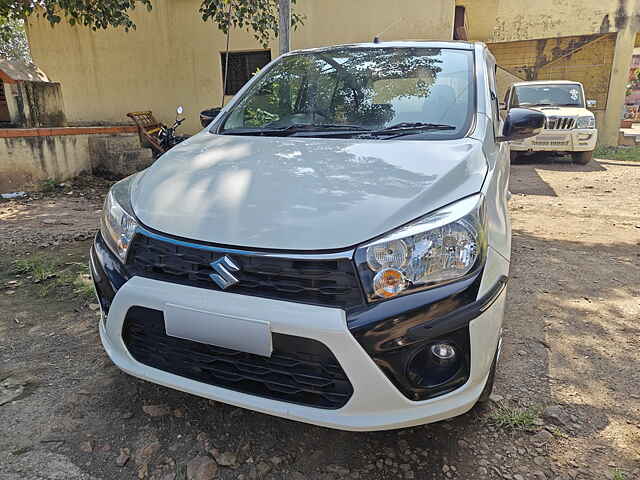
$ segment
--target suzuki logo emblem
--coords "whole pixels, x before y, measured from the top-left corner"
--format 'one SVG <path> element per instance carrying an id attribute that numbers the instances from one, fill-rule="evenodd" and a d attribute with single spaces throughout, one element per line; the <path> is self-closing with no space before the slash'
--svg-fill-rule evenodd
<path id="1" fill-rule="evenodd" d="M 229 256 L 225 256 L 209 264 L 216 273 L 209 274 L 209 276 L 221 289 L 225 289 L 240 282 L 232 273 L 240 270 L 240 268 Z"/>

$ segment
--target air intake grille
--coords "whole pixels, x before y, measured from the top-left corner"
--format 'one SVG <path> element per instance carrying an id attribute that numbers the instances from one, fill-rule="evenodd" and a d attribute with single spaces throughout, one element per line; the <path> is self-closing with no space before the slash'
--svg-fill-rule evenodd
<path id="1" fill-rule="evenodd" d="M 131 307 L 125 319 L 122 336 L 128 351 L 139 362 L 154 368 L 204 383 L 258 396 L 304 405 L 328 409 L 337 409 L 345 405 L 353 393 L 353 388 L 337 360 L 328 348 L 320 342 L 305 338 L 273 333 L 273 353 L 269 358 L 168 336 L 165 330 L 162 312 L 142 307 Z"/>
<path id="2" fill-rule="evenodd" d="M 246 254 L 231 253 L 234 262 L 239 265 L 240 271 L 232 273 L 240 282 L 224 290 L 233 293 L 325 306 L 337 307 L 346 309 L 362 305 L 364 301 L 353 263 L 349 258 L 326 260 L 304 260 Z M 225 255 L 224 251 L 214 251 L 201 248 L 180 245 L 143 235 L 137 235 L 132 244 L 126 268 L 132 276 L 137 275 L 170 282 L 210 289 L 220 289 L 208 275 L 215 273 L 209 264 Z"/>
<path id="3" fill-rule="evenodd" d="M 574 128 L 575 124 L 575 119 L 572 117 L 547 117 L 545 124 L 545 129 L 550 130 L 569 130 Z"/>

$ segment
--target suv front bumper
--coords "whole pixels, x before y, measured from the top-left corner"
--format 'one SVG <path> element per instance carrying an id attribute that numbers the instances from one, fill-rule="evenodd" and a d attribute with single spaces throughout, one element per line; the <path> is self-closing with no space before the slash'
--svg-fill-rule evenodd
<path id="1" fill-rule="evenodd" d="M 510 142 L 511 151 L 522 152 L 551 151 L 561 151 L 572 152 L 591 151 L 595 149 L 597 141 L 597 129 L 574 129 L 570 130 L 543 130 L 539 135 L 521 140 Z"/>
<path id="2" fill-rule="evenodd" d="M 125 372 L 148 381 L 214 400 L 261 412 L 332 428 L 357 431 L 393 429 L 438 421 L 465 413 L 476 403 L 486 383 L 499 342 L 506 295 L 503 279 L 508 267 L 507 262 L 490 248 L 480 290 L 483 299 L 471 305 L 447 313 L 446 318 L 434 320 L 440 330 L 454 323 L 457 330 L 462 323 L 468 329 L 470 342 L 470 372 L 465 383 L 452 391 L 428 400 L 416 401 L 407 398 L 383 371 L 349 328 L 345 311 L 341 309 L 261 298 L 170 283 L 136 276 L 123 283 L 112 298 L 105 300 L 104 292 L 114 265 L 103 265 L 92 250 L 92 272 L 103 309 L 108 306 L 108 314 L 100 323 L 100 336 L 106 352 L 115 364 Z M 163 311 L 168 304 L 188 305 L 192 309 L 208 310 L 214 305 L 228 315 L 242 317 L 253 316 L 269 322 L 271 332 L 316 340 L 325 345 L 336 358 L 352 385 L 353 393 L 345 405 L 337 409 L 316 408 L 250 394 L 197 381 L 140 363 L 129 352 L 123 338 L 123 327 L 130 308 L 136 306 Z M 427 315 L 430 305 L 425 305 L 413 311 L 414 318 Z"/>

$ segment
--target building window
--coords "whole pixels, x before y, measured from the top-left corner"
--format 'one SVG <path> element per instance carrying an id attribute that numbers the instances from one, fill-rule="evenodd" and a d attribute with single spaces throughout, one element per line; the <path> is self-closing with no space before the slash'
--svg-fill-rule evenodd
<path id="1" fill-rule="evenodd" d="M 225 95 L 235 95 L 242 87 L 253 75 L 258 70 L 262 68 L 271 61 L 271 53 L 269 49 L 264 51 L 240 52 L 229 52 L 229 63 L 228 70 L 226 68 L 226 52 L 221 52 L 221 57 L 223 84 L 226 85 L 225 90 Z M 225 84 L 225 71 L 228 72 L 228 78 Z"/>

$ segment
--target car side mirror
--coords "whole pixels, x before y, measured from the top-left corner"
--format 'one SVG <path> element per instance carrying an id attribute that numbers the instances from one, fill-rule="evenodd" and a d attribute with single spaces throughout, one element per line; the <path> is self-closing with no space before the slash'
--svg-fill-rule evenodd
<path id="1" fill-rule="evenodd" d="M 586 105 L 587 103 L 587 108 L 595 108 L 597 105 L 597 101 L 592 99 L 591 100 L 587 100 Z"/>
<path id="2" fill-rule="evenodd" d="M 218 115 L 222 110 L 221 106 L 216 108 L 213 108 L 205 110 L 200 113 L 200 117 L 201 123 L 203 127 L 207 127 Z"/>
<path id="3" fill-rule="evenodd" d="M 503 131 L 502 136 L 498 138 L 498 141 L 510 141 L 528 138 L 539 134 L 545 123 L 545 115 L 537 110 L 522 108 L 511 108 L 507 114 L 503 126 Z"/>

